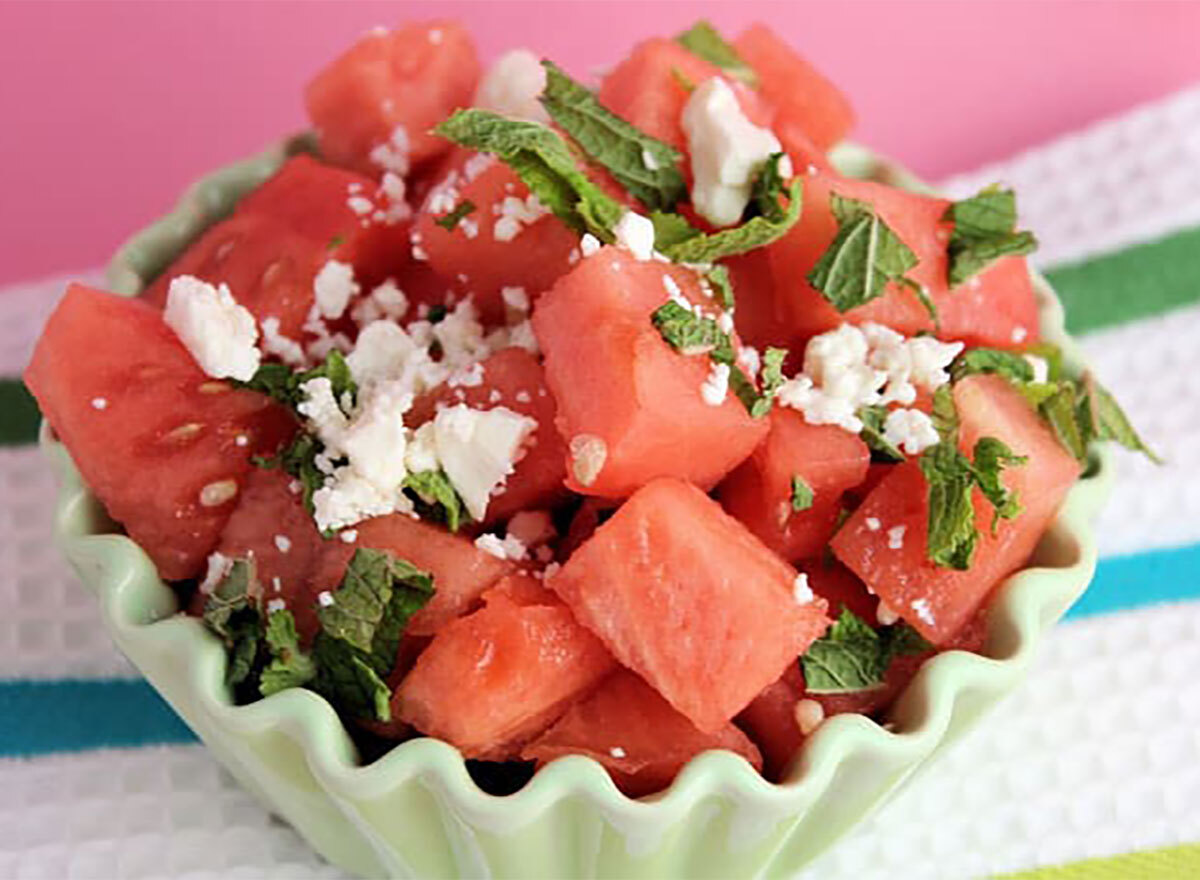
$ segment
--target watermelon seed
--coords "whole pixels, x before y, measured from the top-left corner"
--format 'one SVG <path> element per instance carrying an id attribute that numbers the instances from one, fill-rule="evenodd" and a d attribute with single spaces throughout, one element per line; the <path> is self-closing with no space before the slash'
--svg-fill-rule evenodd
<path id="1" fill-rule="evenodd" d="M 575 477 L 582 486 L 589 486 L 594 483 L 605 463 L 607 456 L 607 448 L 603 439 L 594 435 L 586 434 L 580 434 L 573 437 L 570 442 L 569 447 L 572 459 L 572 471 Z"/>
<path id="2" fill-rule="evenodd" d="M 174 443 L 183 442 L 189 440 L 198 434 L 203 429 L 203 425 L 195 422 L 183 424 L 171 430 L 164 435 L 163 440 L 167 442 Z"/>
<path id="3" fill-rule="evenodd" d="M 219 394 L 231 390 L 227 383 L 214 381 L 208 381 L 200 385 L 198 389 L 200 393 L 209 394 Z"/>
<path id="4" fill-rule="evenodd" d="M 214 507 L 219 506 L 231 500 L 237 495 L 238 489 L 237 481 L 231 479 L 226 479 L 207 484 L 201 489 L 199 497 L 201 505 L 205 507 Z"/>
<path id="5" fill-rule="evenodd" d="M 815 700 L 809 699 L 798 700 L 794 708 L 794 716 L 801 733 L 806 736 L 810 734 L 823 722 L 825 715 L 822 705 Z"/>

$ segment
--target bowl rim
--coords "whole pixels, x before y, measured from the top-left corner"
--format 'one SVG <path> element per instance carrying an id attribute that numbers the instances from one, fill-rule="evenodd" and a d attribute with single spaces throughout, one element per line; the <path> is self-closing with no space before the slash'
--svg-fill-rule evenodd
<path id="1" fill-rule="evenodd" d="M 583 756 L 565 756 L 544 766 L 516 794 L 491 796 L 472 781 L 459 750 L 442 741 L 424 737 L 401 743 L 370 764 L 358 765 L 356 748 L 330 704 L 311 691 L 293 688 L 242 706 L 233 705 L 224 682 L 225 650 L 198 620 L 180 614 L 173 592 L 163 583 L 146 554 L 130 538 L 112 533 L 66 452 L 43 423 L 40 444 L 57 472 L 60 485 L 54 527 L 55 537 L 99 598 L 105 624 L 123 652 L 142 643 L 173 641 L 186 662 L 188 687 L 214 721 L 234 735 L 277 729 L 298 742 L 313 776 L 336 798 L 377 798 L 413 777 L 436 781 L 454 809 L 470 822 L 501 830 L 524 826 L 565 798 L 583 796 L 621 828 L 676 821 L 703 799 L 717 793 L 780 818 L 799 815 L 829 788 L 840 764 L 854 757 L 883 757 L 908 768 L 883 793 L 895 787 L 945 740 L 959 701 L 980 692 L 994 696 L 993 703 L 1022 679 L 1043 635 L 1088 586 L 1097 557 L 1090 521 L 1108 493 L 1113 470 L 1109 451 L 1094 448 L 1091 467 L 1070 492 L 1049 532 L 1069 558 L 1068 564 L 1020 569 L 996 589 L 990 613 L 988 656 L 953 650 L 927 660 L 893 707 L 894 731 L 862 715 L 835 715 L 804 741 L 783 782 L 771 783 L 741 757 L 726 751 L 709 751 L 690 760 L 666 790 L 637 800 L 622 794 L 599 763 Z M 107 270 L 113 292 L 133 297 L 206 227 L 228 215 L 239 198 L 269 177 L 289 156 L 313 150 L 311 135 L 288 137 L 260 154 L 220 168 L 189 186 L 173 209 L 123 243 Z M 900 166 L 860 146 L 848 144 L 835 149 L 834 164 L 848 176 L 871 177 L 917 191 L 932 191 Z M 1064 329 L 1062 307 L 1046 280 L 1032 271 L 1043 338 L 1061 346 L 1069 369 L 1083 369 L 1081 350 Z"/>

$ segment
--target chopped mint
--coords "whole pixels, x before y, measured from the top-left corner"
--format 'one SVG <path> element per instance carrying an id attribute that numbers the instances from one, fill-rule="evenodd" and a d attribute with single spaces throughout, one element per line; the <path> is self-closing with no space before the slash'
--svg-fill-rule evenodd
<path id="1" fill-rule="evenodd" d="M 469 200 L 463 200 L 454 207 L 450 212 L 435 220 L 435 224 L 448 231 L 453 231 L 461 221 L 477 209 L 476 205 Z"/>
<path id="2" fill-rule="evenodd" d="M 691 240 L 699 237 L 704 234 L 680 214 L 658 211 L 654 211 L 649 215 L 655 231 L 655 249 L 665 254 Z"/>
<path id="3" fill-rule="evenodd" d="M 807 279 L 840 313 L 862 305 L 882 295 L 889 283 L 898 283 L 919 290 L 918 286 L 904 275 L 918 263 L 916 255 L 883 221 L 872 204 L 832 193 L 831 207 L 839 228 L 835 238 L 807 275 Z"/>
<path id="4" fill-rule="evenodd" d="M 347 393 L 352 402 L 357 395 L 357 387 L 343 355 L 335 349 L 330 351 L 321 365 L 305 370 L 295 370 L 284 364 L 273 362 L 262 364 L 251 379 L 245 382 L 233 381 L 235 387 L 263 393 L 289 408 L 295 409 L 304 397 L 302 386 L 311 379 L 326 378 L 330 380 L 334 397 L 340 401 Z"/>
<path id="5" fill-rule="evenodd" d="M 786 154 L 777 151 L 769 156 L 753 181 L 750 201 L 748 207 L 754 214 L 774 223 L 782 223 L 787 213 L 780 204 L 780 199 L 786 194 L 787 190 L 784 179 L 780 171 L 780 165 Z"/>
<path id="6" fill-rule="evenodd" d="M 344 236 L 340 235 L 336 235 L 331 238 L 327 244 L 327 249 L 331 251 L 335 250 L 343 244 L 345 240 Z"/>
<path id="7" fill-rule="evenodd" d="M 811 508 L 814 500 L 814 492 L 810 485 L 799 475 L 793 475 L 791 483 L 791 507 L 793 512 L 801 512 Z"/>
<path id="8" fill-rule="evenodd" d="M 952 380 L 957 381 L 965 376 L 980 373 L 989 373 L 1001 375 L 1013 382 L 1031 382 L 1034 378 L 1033 365 L 1020 353 L 999 349 L 980 347 L 967 349 L 958 356 L 950 366 Z"/>
<path id="9" fill-rule="evenodd" d="M 955 202 L 947 209 L 943 219 L 953 222 L 954 228 L 948 243 L 948 276 L 951 287 L 958 286 L 986 268 L 993 262 L 1003 256 L 1028 254 L 1037 248 L 1037 241 L 1031 232 L 1015 230 L 1017 219 L 1014 194 L 1012 190 L 993 185 L 966 199 Z"/>
<path id="10" fill-rule="evenodd" d="M 984 495 L 994 507 L 992 529 L 994 534 L 1000 518 L 1013 519 L 1020 513 L 1022 508 L 1015 494 L 1003 485 L 999 475 L 1004 467 L 1023 465 L 1028 461 L 1028 457 L 1016 455 L 1004 442 L 992 437 L 985 437 L 976 442 L 973 452 L 973 467 L 976 483 Z"/>
<path id="11" fill-rule="evenodd" d="M 874 689 L 882 686 L 890 663 L 898 656 L 923 653 L 932 648 L 919 634 L 903 623 L 876 630 L 844 606 L 840 615 L 823 637 L 813 642 L 800 660 L 807 692 L 815 694 L 847 693 Z"/>
<path id="12" fill-rule="evenodd" d="M 467 109 L 457 111 L 435 128 L 434 132 L 462 146 L 494 154 L 511 167 L 540 202 L 570 227 L 580 233 L 589 232 L 602 241 L 610 243 L 614 240 L 612 229 L 625 211 L 624 207 L 597 187 L 579 167 L 562 137 L 549 127 L 536 123 L 506 118 L 480 109 Z"/>
<path id="13" fill-rule="evenodd" d="M 437 324 L 444 320 L 448 315 L 449 311 L 446 305 L 439 303 L 430 306 L 425 317 L 430 324 Z"/>
<path id="14" fill-rule="evenodd" d="M 720 68 L 727 74 L 753 87 L 758 86 L 758 75 L 741 57 L 733 46 L 727 42 L 711 23 L 705 20 L 699 20 L 689 29 L 676 37 L 676 41 L 694 55 Z"/>
<path id="15" fill-rule="evenodd" d="M 272 658 L 262 672 L 259 685 L 260 692 L 264 697 L 291 687 L 301 687 L 312 681 L 316 673 L 315 663 L 311 656 L 302 651 L 293 614 L 285 608 L 272 612 L 268 615 L 265 633 L 265 641 Z"/>
<path id="16" fill-rule="evenodd" d="M 705 277 L 715 290 L 719 301 L 726 310 L 731 310 L 735 308 L 735 294 L 728 268 L 722 265 L 715 265 L 706 273 Z"/>
<path id="17" fill-rule="evenodd" d="M 739 225 L 708 234 L 693 229 L 694 233 L 685 237 L 681 236 L 682 224 L 677 224 L 673 237 L 676 241 L 656 242 L 656 249 L 674 261 L 688 263 L 711 263 L 721 259 L 750 251 L 771 244 L 789 231 L 799 219 L 802 201 L 801 183 L 796 179 L 788 190 L 789 204 L 781 213 L 778 220 L 771 220 L 764 216 L 757 216 Z"/>
<path id="18" fill-rule="evenodd" d="M 864 426 L 859 436 L 866 444 L 871 451 L 874 459 L 887 462 L 900 462 L 905 460 L 905 456 L 900 449 L 885 439 L 884 432 L 884 425 L 888 412 L 888 407 L 881 405 L 864 405 L 855 413 Z"/>
<path id="19" fill-rule="evenodd" d="M 769 347 L 763 352 L 760 380 L 760 390 L 756 400 L 750 408 L 750 414 L 755 418 L 760 418 L 768 414 L 772 407 L 775 396 L 786 380 L 781 369 L 788 353 L 786 349 L 774 347 Z"/>
<path id="20" fill-rule="evenodd" d="M 714 319 L 700 316 L 674 300 L 669 300 L 651 314 L 651 320 L 665 341 L 683 355 L 710 354 L 720 363 L 733 363 L 732 343 L 728 335 L 721 330 Z"/>
<path id="21" fill-rule="evenodd" d="M 1090 435 L 1098 440 L 1111 440 L 1132 451 L 1141 452 L 1158 465 L 1163 461 L 1140 437 L 1113 396 L 1089 374 L 1085 374 L 1081 381 L 1082 393 L 1080 412 L 1081 421 L 1088 426 Z"/>
<path id="22" fill-rule="evenodd" d="M 296 479 L 301 485 L 302 500 L 306 510 L 311 514 L 314 510 L 313 495 L 324 485 L 325 475 L 316 464 L 317 456 L 324 451 L 324 445 L 313 435 L 304 431 L 298 431 L 291 442 L 274 456 L 255 456 L 252 460 L 253 465 L 266 469 L 279 469 Z"/>
<path id="23" fill-rule="evenodd" d="M 316 674 L 311 683 L 311 688 L 326 698 L 340 714 L 387 723 L 391 720 L 390 700 L 391 690 L 382 676 L 364 659 L 363 655 L 347 642 L 319 633 L 315 641 L 313 654 L 316 662 Z"/>
<path id="24" fill-rule="evenodd" d="M 251 678 L 255 668 L 262 641 L 261 626 L 257 603 L 261 591 L 253 562 L 238 559 L 234 561 L 228 572 L 207 596 L 202 617 L 203 621 L 225 644 L 228 654 L 225 683 L 234 688 Z"/>
<path id="25" fill-rule="evenodd" d="M 463 523 L 470 520 L 464 504 L 444 471 L 440 469 L 409 473 L 402 486 L 417 495 L 418 502 L 429 510 L 422 512 L 422 519 L 427 519 L 426 513 L 440 513 L 440 517 L 452 532 L 457 532 Z"/>
<path id="26" fill-rule="evenodd" d="M 687 186 L 679 166 L 683 157 L 675 148 L 643 132 L 602 106 L 593 92 L 572 79 L 550 61 L 542 61 L 546 74 L 546 87 L 539 99 L 553 120 L 580 146 L 590 159 L 607 169 L 626 190 L 650 209 L 668 211 L 687 196 Z"/>

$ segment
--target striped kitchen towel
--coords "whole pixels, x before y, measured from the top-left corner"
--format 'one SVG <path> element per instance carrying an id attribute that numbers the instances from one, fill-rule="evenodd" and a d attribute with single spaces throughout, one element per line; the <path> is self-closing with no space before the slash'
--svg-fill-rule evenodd
<path id="1" fill-rule="evenodd" d="M 1006 875 L 1055 879 L 1200 877 L 1200 799 L 1200 489 L 1200 89 L 1193 89 L 1012 159 L 944 183 L 957 196 L 998 180 L 1018 188 L 1024 226 L 1036 230 L 1043 244 L 1037 259 L 1055 284 L 1096 371 L 1168 463 L 1160 469 L 1134 456 L 1119 456 L 1117 488 L 1098 525 L 1102 560 L 1093 586 L 1049 639 L 1029 682 L 843 842 L 800 876 L 804 878 L 967 878 Z M 109 644 L 93 602 L 60 560 L 49 541 L 54 486 L 33 445 L 37 411 L 16 379 L 0 383 L 0 637 L 0 877 L 336 877 L 290 829 L 272 819 L 219 768 L 185 727 Z M 0 291 L 0 376 L 16 377 L 65 277 Z M 71 277 L 99 282 L 96 272 Z"/>

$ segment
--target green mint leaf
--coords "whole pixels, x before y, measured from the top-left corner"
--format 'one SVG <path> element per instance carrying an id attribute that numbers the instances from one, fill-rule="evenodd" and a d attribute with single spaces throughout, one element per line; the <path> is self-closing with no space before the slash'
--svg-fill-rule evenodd
<path id="1" fill-rule="evenodd" d="M 331 238 L 327 244 L 327 250 L 331 251 L 335 250 L 343 244 L 345 240 L 344 236 L 340 235 L 336 235 Z"/>
<path id="2" fill-rule="evenodd" d="M 674 300 L 669 300 L 652 313 L 651 320 L 664 340 L 683 355 L 710 354 L 718 363 L 733 363 L 732 344 L 728 335 L 721 330 L 715 320 L 698 315 Z"/>
<path id="3" fill-rule="evenodd" d="M 984 373 L 1000 375 L 1015 383 L 1031 382 L 1034 377 L 1033 367 L 1022 354 L 999 349 L 981 347 L 968 349 L 963 352 L 955 359 L 950 368 L 951 377 L 955 382 L 968 375 Z"/>
<path id="4" fill-rule="evenodd" d="M 728 268 L 722 265 L 715 265 L 705 275 L 705 277 L 716 293 L 717 297 L 724 309 L 731 310 L 735 308 L 735 294 Z"/>
<path id="5" fill-rule="evenodd" d="M 720 68 L 729 75 L 753 87 L 758 86 L 758 75 L 740 56 L 734 47 L 725 40 L 712 24 L 705 20 L 699 20 L 690 29 L 676 36 L 676 41 L 694 55 Z"/>
<path id="6" fill-rule="evenodd" d="M 1050 342 L 1038 342 L 1025 348 L 1024 353 L 1041 359 L 1047 363 L 1047 380 L 1052 382 L 1060 379 L 1064 376 L 1063 359 L 1063 354 L 1060 347 Z"/>
<path id="7" fill-rule="evenodd" d="M 730 388 L 753 418 L 760 418 L 768 412 L 771 406 L 771 400 L 762 396 L 755 384 L 745 373 L 741 368 L 729 362 L 731 367 L 729 382 Z M 712 357 L 719 362 L 724 362 L 715 355 Z"/>
<path id="8" fill-rule="evenodd" d="M 1093 437 L 1088 419 L 1082 419 L 1077 386 L 1068 379 L 1053 383 L 1039 383 L 1026 387 L 1025 392 L 1027 399 L 1041 398 L 1037 402 L 1038 411 L 1049 424 L 1064 447 L 1079 461 L 1086 461 L 1088 444 Z"/>
<path id="9" fill-rule="evenodd" d="M 670 70 L 671 76 L 684 91 L 689 93 L 695 90 L 696 85 L 680 68 L 673 66 Z"/>
<path id="10" fill-rule="evenodd" d="M 956 437 L 944 437 L 938 444 L 926 450 L 920 458 L 920 467 L 927 484 L 928 516 L 927 556 L 937 566 L 961 570 L 969 569 L 979 536 L 976 528 L 972 494 L 976 481 L 972 463 L 958 450 Z"/>
<path id="11" fill-rule="evenodd" d="M 901 450 L 886 440 L 884 436 L 884 425 L 888 412 L 888 407 L 881 405 L 870 405 L 860 407 L 856 414 L 864 426 L 860 433 L 860 437 L 872 452 L 872 458 L 879 461 L 901 462 L 905 460 L 905 456 Z"/>
<path id="12" fill-rule="evenodd" d="M 447 306 L 439 303 L 430 306 L 426 314 L 425 319 L 431 324 L 437 324 L 444 320 L 449 312 Z"/>
<path id="13" fill-rule="evenodd" d="M 549 127 L 531 122 L 509 119 L 480 109 L 468 109 L 457 111 L 434 129 L 436 133 L 458 144 L 483 152 L 493 153 L 510 166 L 542 204 L 578 233 L 590 232 L 602 241 L 612 243 L 612 228 L 624 213 L 624 207 L 601 191 L 580 169 L 563 139 Z"/>
<path id="14" fill-rule="evenodd" d="M 691 225 L 689 221 L 680 214 L 654 211 L 649 215 L 655 231 L 655 249 L 664 254 L 678 247 L 684 243 L 702 236 L 702 231 Z"/>
<path id="15" fill-rule="evenodd" d="M 814 500 L 814 493 L 812 487 L 799 475 L 793 475 L 791 483 L 791 507 L 794 512 L 801 512 L 811 508 Z"/>
<path id="16" fill-rule="evenodd" d="M 238 559 L 234 561 L 229 571 L 207 597 L 202 616 L 204 622 L 225 644 L 227 651 L 226 683 L 232 687 L 239 685 L 248 680 L 256 667 L 262 640 L 262 629 L 258 603 L 261 592 L 254 565 L 251 561 Z"/>
<path id="17" fill-rule="evenodd" d="M 935 429 L 943 440 L 951 440 L 956 441 L 960 424 L 951 386 L 947 384 L 943 384 L 933 393 L 930 417 Z"/>
<path id="18" fill-rule="evenodd" d="M 917 631 L 906 623 L 901 622 L 884 628 L 879 632 L 884 660 L 885 671 L 894 658 L 907 655 L 917 655 L 935 650 L 934 646 Z"/>
<path id="19" fill-rule="evenodd" d="M 324 485 L 325 475 L 316 465 L 316 457 L 324 450 L 324 446 L 314 435 L 301 431 L 294 436 L 293 440 L 276 455 L 268 457 L 257 456 L 252 459 L 253 465 L 266 469 L 280 469 L 296 479 L 301 484 L 302 500 L 305 508 L 310 514 L 314 512 L 313 494 Z"/>
<path id="20" fill-rule="evenodd" d="M 674 244 L 656 242 L 656 249 L 669 258 L 678 262 L 691 263 L 710 263 L 768 245 L 785 235 L 799 219 L 802 201 L 800 180 L 795 180 L 788 191 L 790 201 L 780 220 L 774 221 L 762 216 L 755 217 L 737 226 L 709 234 L 699 234 Z"/>
<path id="21" fill-rule="evenodd" d="M 469 200 L 463 200 L 454 207 L 450 212 L 435 220 L 435 224 L 448 231 L 452 231 L 456 228 L 460 221 L 476 210 L 476 205 Z"/>
<path id="22" fill-rule="evenodd" d="M 987 500 L 993 505 L 994 511 L 992 530 L 994 535 L 1000 519 L 1013 519 L 1023 510 L 1016 495 L 1005 487 L 1000 478 L 1001 471 L 1006 467 L 1024 465 L 1028 460 L 1026 456 L 1016 455 L 1006 444 L 994 437 L 983 437 L 977 441 L 973 451 L 973 467 L 976 483 Z"/>
<path id="23" fill-rule="evenodd" d="M 313 653 L 317 672 L 309 686 L 329 701 L 340 714 L 383 722 L 391 721 L 390 698 L 392 693 L 385 681 L 360 651 L 348 643 L 320 632 L 315 640 Z"/>
<path id="24" fill-rule="evenodd" d="M 470 520 L 464 504 L 444 471 L 439 469 L 408 474 L 403 484 L 403 488 L 412 490 L 425 510 L 419 510 L 422 519 L 439 518 L 445 522 L 450 531 L 457 532 L 463 523 Z"/>
<path id="25" fill-rule="evenodd" d="M 813 642 L 801 659 L 807 692 L 817 694 L 846 693 L 876 688 L 882 684 L 886 668 L 883 658 L 883 646 L 878 633 L 850 610 L 843 607 L 840 615 L 823 637 Z"/>
<path id="26" fill-rule="evenodd" d="M 1083 393 L 1080 405 L 1081 417 L 1090 427 L 1090 435 L 1096 439 L 1115 441 L 1129 450 L 1143 453 L 1156 464 L 1163 464 L 1162 459 L 1142 440 L 1113 396 L 1090 375 L 1086 374 L 1081 381 Z"/>
<path id="27" fill-rule="evenodd" d="M 317 668 L 312 658 L 301 649 L 294 618 L 289 610 L 280 610 L 269 613 L 264 638 L 272 658 L 261 674 L 259 690 L 263 697 L 285 689 L 305 686 L 315 678 Z"/>
<path id="28" fill-rule="evenodd" d="M 969 198 L 954 202 L 947 210 L 943 218 L 954 223 L 954 228 L 948 243 L 948 275 L 950 286 L 955 287 L 982 271 L 996 260 L 1004 256 L 1028 254 L 1037 248 L 1037 239 L 1029 232 L 1017 232 L 1015 228 L 1017 219 L 1014 192 L 994 185 Z"/>
<path id="29" fill-rule="evenodd" d="M 299 389 L 304 383 L 317 378 L 325 378 L 330 380 L 333 395 L 339 403 L 347 394 L 352 403 L 357 397 L 357 387 L 347 363 L 340 351 L 334 349 L 328 353 L 324 362 L 320 365 L 311 369 L 296 374 L 297 395 L 303 394 Z"/>
<path id="30" fill-rule="evenodd" d="M 787 356 L 787 350 L 782 348 L 768 347 L 763 353 L 760 377 L 760 388 L 753 401 L 748 407 L 750 415 L 754 418 L 761 418 L 767 415 L 773 407 L 774 399 L 780 388 L 787 381 L 782 371 L 784 361 Z"/>
<path id="31" fill-rule="evenodd" d="M 871 203 L 843 197 L 833 192 L 831 206 L 839 228 L 833 241 L 807 275 L 807 279 L 840 313 L 862 305 L 882 295 L 889 283 L 900 282 L 908 271 L 917 265 L 918 260 L 914 252 L 884 223 Z"/>
<path id="32" fill-rule="evenodd" d="M 670 210 L 687 196 L 687 185 L 678 165 L 683 157 L 675 148 L 643 132 L 602 106 L 592 91 L 572 79 L 550 61 L 542 61 L 546 74 L 546 86 L 539 99 L 552 119 L 578 144 L 589 158 L 608 170 L 627 191 L 649 208 L 656 210 Z"/>
<path id="33" fill-rule="evenodd" d="M 755 216 L 760 216 L 773 223 L 781 223 L 787 214 L 779 202 L 787 191 L 784 179 L 779 169 L 780 164 L 785 157 L 784 153 L 778 152 L 770 155 L 756 176 L 752 184 L 750 201 L 748 207 Z"/>
<path id="34" fill-rule="evenodd" d="M 265 394 L 280 403 L 294 409 L 297 399 L 298 384 L 295 380 L 295 372 L 288 366 L 282 363 L 270 362 L 261 364 L 251 379 L 245 382 L 232 379 L 231 384 L 235 387 Z"/>

